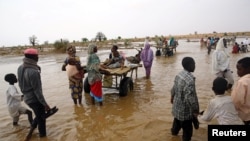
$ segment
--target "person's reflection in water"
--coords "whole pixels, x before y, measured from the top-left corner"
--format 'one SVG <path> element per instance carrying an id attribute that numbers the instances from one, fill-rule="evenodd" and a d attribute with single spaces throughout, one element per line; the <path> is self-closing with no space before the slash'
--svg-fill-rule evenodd
<path id="1" fill-rule="evenodd" d="M 147 79 L 146 84 L 146 88 L 144 89 L 148 92 L 152 92 L 152 89 L 153 85 L 150 79 Z"/>

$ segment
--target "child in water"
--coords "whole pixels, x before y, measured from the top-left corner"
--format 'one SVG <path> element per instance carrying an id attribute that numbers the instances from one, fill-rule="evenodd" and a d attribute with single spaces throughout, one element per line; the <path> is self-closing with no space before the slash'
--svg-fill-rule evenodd
<path id="1" fill-rule="evenodd" d="M 199 121 L 202 122 L 208 122 L 215 118 L 217 119 L 219 125 L 243 125 L 243 121 L 240 118 L 237 111 L 236 110 L 233 102 L 230 96 L 225 94 L 226 89 L 227 91 L 227 87 L 228 83 L 227 80 L 221 77 L 217 77 L 213 82 L 213 85 L 212 90 L 214 91 L 215 97 L 216 98 L 211 99 L 207 107 L 207 110 L 200 116 L 198 116 Z"/>
<path id="2" fill-rule="evenodd" d="M 9 113 L 13 120 L 13 125 L 16 126 L 18 125 L 19 118 L 21 114 L 27 114 L 28 116 L 28 120 L 31 125 L 33 121 L 33 119 L 32 112 L 23 106 L 22 107 L 21 101 L 23 101 L 23 95 L 19 93 L 17 89 L 14 84 L 15 83 L 17 83 L 17 78 L 15 74 L 10 73 L 5 75 L 5 81 L 9 83 L 9 87 L 6 92 L 7 100 L 8 109 Z"/>

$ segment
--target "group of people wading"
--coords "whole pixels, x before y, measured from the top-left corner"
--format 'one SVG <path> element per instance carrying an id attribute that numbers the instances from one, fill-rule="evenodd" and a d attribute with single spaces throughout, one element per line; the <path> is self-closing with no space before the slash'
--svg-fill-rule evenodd
<path id="1" fill-rule="evenodd" d="M 233 49 L 232 47 L 232 53 L 244 53 L 248 52 L 248 47 L 250 44 L 248 40 L 248 38 L 246 38 L 243 42 L 242 40 L 241 44 L 237 43 L 236 41 L 236 37 L 231 37 L 233 38 L 224 38 L 223 40 L 224 46 L 228 47 L 228 45 L 232 45 Z M 208 56 L 210 54 L 212 49 L 215 49 L 216 45 L 220 38 L 216 37 L 208 37 L 207 40 L 204 40 L 204 38 L 201 38 L 200 41 L 200 47 L 207 47 L 207 52 Z"/>
<path id="2" fill-rule="evenodd" d="M 168 42 L 167 38 L 159 38 L 158 42 L 157 43 L 157 47 L 156 56 L 162 56 L 160 55 L 169 56 L 173 56 L 174 54 L 175 51 L 176 53 L 176 47 L 179 45 L 177 40 L 173 37 L 172 36 Z"/>

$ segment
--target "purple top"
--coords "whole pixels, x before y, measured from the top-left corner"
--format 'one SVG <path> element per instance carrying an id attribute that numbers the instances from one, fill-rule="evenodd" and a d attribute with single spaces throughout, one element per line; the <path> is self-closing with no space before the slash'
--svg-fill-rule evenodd
<path id="1" fill-rule="evenodd" d="M 150 66 L 151 66 L 153 61 L 154 56 L 153 51 L 150 47 L 150 44 L 148 43 L 146 43 L 144 48 L 141 53 L 141 59 L 143 62 L 144 66 L 147 66 L 145 67 Z"/>

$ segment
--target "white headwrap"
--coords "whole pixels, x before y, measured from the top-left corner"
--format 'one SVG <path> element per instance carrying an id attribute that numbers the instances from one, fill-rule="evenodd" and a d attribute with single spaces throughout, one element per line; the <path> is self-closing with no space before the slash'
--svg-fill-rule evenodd
<path id="1" fill-rule="evenodd" d="M 216 46 L 216 48 L 214 52 L 213 51 L 212 62 L 212 72 L 216 74 L 217 73 L 221 71 L 224 71 L 225 69 L 229 69 L 230 61 L 230 57 L 224 45 L 223 40 L 225 38 L 221 38 L 218 42 Z"/>
<path id="2" fill-rule="evenodd" d="M 229 57 L 230 56 L 226 50 L 226 47 L 224 45 L 224 40 L 223 42 L 224 38 L 220 38 L 216 46 L 215 52 L 216 51 L 224 51 L 222 52 L 226 54 L 225 55 Z"/>
<path id="3" fill-rule="evenodd" d="M 88 47 L 88 53 L 89 55 L 94 53 L 94 48 L 97 46 L 95 45 L 96 44 L 90 43 Z"/>

